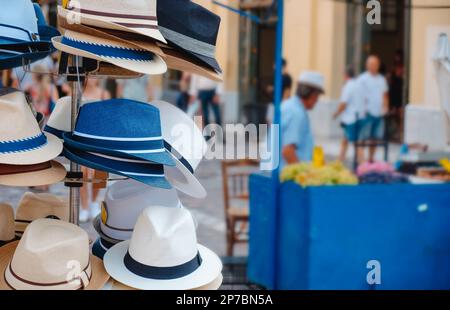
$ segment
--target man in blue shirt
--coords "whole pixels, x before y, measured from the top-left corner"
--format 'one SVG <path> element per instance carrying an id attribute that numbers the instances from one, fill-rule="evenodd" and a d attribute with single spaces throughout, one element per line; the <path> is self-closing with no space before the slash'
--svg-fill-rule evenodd
<path id="1" fill-rule="evenodd" d="M 304 161 L 311 161 L 314 147 L 314 141 L 307 111 L 312 110 L 318 101 L 320 95 L 324 93 L 324 78 L 320 73 L 307 71 L 301 74 L 297 84 L 297 90 L 296 95 L 282 102 L 281 109 L 281 123 L 282 145 L 282 157 L 281 168 L 288 164 L 292 164 Z"/>

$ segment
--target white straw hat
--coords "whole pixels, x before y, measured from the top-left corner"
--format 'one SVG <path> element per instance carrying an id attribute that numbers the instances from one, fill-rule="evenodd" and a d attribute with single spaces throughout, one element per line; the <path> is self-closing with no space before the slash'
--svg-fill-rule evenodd
<path id="1" fill-rule="evenodd" d="M 206 142 L 201 131 L 190 117 L 184 112 L 170 103 L 159 101 L 150 103 L 158 108 L 160 112 L 162 132 L 166 148 L 173 156 L 176 163 L 176 167 L 164 167 L 166 179 L 177 189 L 190 196 L 197 198 L 202 198 L 206 197 L 206 191 L 202 185 L 195 176 L 194 173 L 199 165 L 207 149 Z"/>
<path id="2" fill-rule="evenodd" d="M 299 83 L 305 85 L 316 88 L 317 89 L 321 92 L 324 93 L 325 85 L 325 81 L 324 77 L 321 73 L 312 71 L 304 71 L 300 76 L 298 80 Z"/>
<path id="3" fill-rule="evenodd" d="M 61 152 L 63 147 L 61 141 L 52 134 L 42 133 L 36 120 L 27 102 L 24 94 L 18 91 L 8 90 L 0 94 L 0 164 L 21 165 L 31 165 L 49 161 L 57 157 Z"/>
<path id="4" fill-rule="evenodd" d="M 82 229 L 75 225 L 55 219 L 39 219 L 30 224 L 19 242 L 14 242 L 0 248 L 0 271 L 2 275 L 0 279 L 0 289 L 31 290 L 66 290 L 89 289 L 101 289 L 109 278 L 103 267 L 101 260 L 89 255 L 89 241 L 87 233 Z"/>
<path id="5" fill-rule="evenodd" d="M 67 7 L 58 6 L 58 13 L 68 19 L 68 22 L 80 22 L 85 25 L 140 34 L 145 36 L 162 42 L 167 43 L 163 36 L 158 29 L 157 8 L 157 0 L 123 0 L 119 1 L 115 0 L 78 0 L 74 1 L 69 1 Z"/>
<path id="6" fill-rule="evenodd" d="M 117 181 L 107 189 L 104 202 L 102 204 L 102 209 L 101 214 L 96 217 L 94 221 L 94 227 L 102 239 L 112 243 L 117 243 L 131 238 L 134 227 L 139 216 L 143 210 L 152 205 L 156 205 L 171 208 L 181 208 L 182 206 L 175 189 L 168 190 L 149 186 L 145 184 L 132 180 Z"/>
<path id="7" fill-rule="evenodd" d="M 127 69 L 139 73 L 153 75 L 162 74 L 167 71 L 167 65 L 160 56 L 131 44 L 128 44 L 122 41 L 116 41 L 70 30 L 66 30 L 63 36 L 53 37 L 52 42 L 56 49 L 67 53 L 110 63 L 119 67 Z"/>
<path id="8" fill-rule="evenodd" d="M 218 256 L 210 250 L 197 243 L 194 221 L 189 211 L 183 208 L 171 208 L 155 206 L 145 209 L 138 219 L 131 240 L 117 244 L 107 251 L 104 257 L 104 262 L 107 272 L 116 280 L 124 285 L 143 290 L 186 290 L 200 287 L 212 282 L 221 274 L 222 264 Z"/>

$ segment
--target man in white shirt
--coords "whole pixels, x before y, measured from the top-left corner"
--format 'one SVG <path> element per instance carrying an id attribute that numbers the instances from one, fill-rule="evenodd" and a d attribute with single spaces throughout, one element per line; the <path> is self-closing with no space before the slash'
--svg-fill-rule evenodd
<path id="1" fill-rule="evenodd" d="M 201 76 L 193 74 L 191 78 L 191 81 L 189 93 L 193 99 L 197 98 L 201 102 L 204 121 L 204 125 L 207 126 L 210 124 L 209 115 L 210 110 L 208 109 L 211 107 L 213 111 L 215 119 L 216 124 L 221 125 L 220 98 L 222 94 L 222 84 Z"/>
<path id="2" fill-rule="evenodd" d="M 349 67 L 346 71 L 345 76 L 345 84 L 342 90 L 339 108 L 333 116 L 335 120 L 340 116 L 341 125 L 344 131 L 345 136 L 342 141 L 340 156 L 339 158 L 341 162 L 345 162 L 349 142 L 353 143 L 360 140 L 360 130 L 362 121 L 365 117 L 364 108 L 362 104 L 361 97 L 353 68 Z M 359 159 L 362 156 L 360 148 L 357 150 Z"/>
<path id="3" fill-rule="evenodd" d="M 389 88 L 385 77 L 379 73 L 381 63 L 378 56 L 373 55 L 368 57 L 366 64 L 367 71 L 360 75 L 357 82 L 360 88 L 361 94 L 363 101 L 364 107 L 367 112 L 365 123 L 362 134 L 366 140 L 373 141 L 379 141 L 384 139 L 385 127 L 384 116 L 387 114 L 389 106 Z M 369 161 L 373 162 L 374 160 L 376 150 L 376 146 L 372 145 L 369 150 Z"/>

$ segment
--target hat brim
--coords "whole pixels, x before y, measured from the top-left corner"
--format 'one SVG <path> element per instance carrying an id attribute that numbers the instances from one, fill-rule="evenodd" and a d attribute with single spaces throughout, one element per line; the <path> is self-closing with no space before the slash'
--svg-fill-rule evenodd
<path id="1" fill-rule="evenodd" d="M 75 48 L 61 43 L 62 39 L 62 36 L 52 38 L 52 42 L 56 49 L 65 52 L 69 54 L 80 56 L 93 59 L 100 61 L 108 62 L 114 65 L 139 73 L 151 75 L 155 75 L 164 74 L 167 70 L 167 66 L 163 59 L 159 55 L 153 54 L 153 60 L 149 61 L 137 61 L 126 59 L 121 58 L 107 57 L 99 55 L 94 54 L 87 51 Z M 112 40 L 111 42 L 113 45 L 114 43 Z"/>
<path id="2" fill-rule="evenodd" d="M 116 244 L 121 242 L 124 240 L 121 240 L 115 239 L 107 235 L 105 235 L 101 229 L 101 216 L 99 213 L 93 220 L 93 226 L 96 231 L 102 239 L 106 240 L 108 242 Z"/>
<path id="3" fill-rule="evenodd" d="M 212 291 L 217 290 L 219 289 L 223 282 L 223 277 L 221 273 L 215 280 L 208 284 L 197 288 L 193 288 L 192 290 Z M 110 279 L 104 288 L 106 290 L 136 290 L 136 289 L 125 285 L 113 279 Z"/>
<path id="4" fill-rule="evenodd" d="M 164 56 L 163 50 L 157 45 L 156 41 L 153 41 L 147 37 L 137 34 L 126 32 L 101 28 L 94 27 L 81 24 L 69 24 L 63 16 L 59 15 L 58 18 L 59 25 L 64 29 L 87 34 L 102 38 L 134 45 L 139 48 L 146 50 L 153 53 L 157 55 Z"/>
<path id="5" fill-rule="evenodd" d="M 107 251 L 104 257 L 104 264 L 107 271 L 112 278 L 125 285 L 134 288 L 144 290 L 188 290 L 204 286 L 212 282 L 221 274 L 222 268 L 222 263 L 219 257 L 209 249 L 199 244 L 198 249 L 202 259 L 202 265 L 192 273 L 184 277 L 170 280 L 164 280 L 148 279 L 137 275 L 128 270 L 124 264 L 124 258 L 128 250 L 130 241 L 129 240 L 117 244 Z"/>
<path id="6" fill-rule="evenodd" d="M 52 53 L 55 50 L 51 50 L 47 51 L 43 51 L 27 53 L 18 54 L 13 52 L 4 51 L 0 52 L 0 70 L 12 69 L 13 68 L 21 67 L 27 64 L 30 64 L 43 59 Z"/>
<path id="7" fill-rule="evenodd" d="M 47 144 L 40 148 L 29 151 L 17 153 L 0 154 L 0 163 L 12 165 L 31 165 L 45 162 L 50 161 L 54 159 L 59 156 L 63 148 L 63 144 L 57 137 L 49 133 L 45 132 L 43 133 L 47 138 Z"/>
<path id="8" fill-rule="evenodd" d="M 174 167 L 164 166 L 165 176 L 172 186 L 178 190 L 190 196 L 195 198 L 202 199 L 206 197 L 207 193 L 203 186 L 196 177 L 188 168 L 184 165 L 172 154 L 175 161 L 176 166 Z"/>
<path id="9" fill-rule="evenodd" d="M 64 148 L 63 155 L 70 160 L 75 162 L 79 164 L 93 169 L 107 172 L 112 173 L 133 179 L 139 182 L 152 186 L 165 189 L 171 189 L 172 187 L 168 181 L 163 177 L 140 176 L 134 175 L 129 175 L 116 170 L 99 163 L 90 161 L 82 157 L 82 150 L 80 153 L 80 157 L 73 152 L 67 148 Z"/>
<path id="10" fill-rule="evenodd" d="M 172 69 L 192 73 L 197 74 L 215 81 L 219 82 L 223 82 L 223 75 L 217 72 L 211 68 L 205 66 L 199 61 L 195 59 L 191 56 L 178 50 L 168 47 L 167 48 L 163 47 L 163 51 L 165 55 L 163 56 L 166 62 L 169 69 Z"/>
<path id="11" fill-rule="evenodd" d="M 90 254 L 90 260 L 92 272 L 92 276 L 88 286 L 83 290 L 98 290 L 102 288 L 108 281 L 110 277 L 104 268 L 102 260 Z M 15 241 L 4 246 L 0 248 L 0 290 L 14 290 L 8 284 L 5 279 L 5 272 L 13 256 L 19 242 L 20 241 Z"/>
<path id="12" fill-rule="evenodd" d="M 171 154 L 167 150 L 157 153 L 130 154 L 113 150 L 107 148 L 92 146 L 88 144 L 82 143 L 73 139 L 73 133 L 64 133 L 63 135 L 64 141 L 66 144 L 73 148 L 84 151 L 91 152 L 101 153 L 107 155 L 119 157 L 124 157 L 132 159 L 150 161 L 148 162 L 170 166 L 174 166 L 175 164 Z"/>
<path id="13" fill-rule="evenodd" d="M 56 161 L 51 161 L 51 167 L 45 170 L 13 174 L 4 175 L 0 175 L 0 185 L 7 186 L 16 186 L 14 187 L 23 186 L 41 186 L 54 184 L 59 182 L 63 180 L 66 176 L 67 172 L 63 165 Z"/>
<path id="14" fill-rule="evenodd" d="M 163 34 L 170 44 L 179 48 L 190 55 L 196 58 L 208 66 L 212 69 L 222 74 L 222 70 L 219 64 L 215 58 L 205 56 L 201 55 L 198 53 L 185 49 L 183 45 L 183 40 L 180 40 L 180 37 L 177 36 L 175 31 L 166 31 L 164 27 L 160 27 L 160 29 Z"/>
<path id="15" fill-rule="evenodd" d="M 102 260 L 103 260 L 105 253 L 106 255 L 107 249 L 102 246 L 100 242 L 100 241 L 99 237 L 95 242 L 92 247 L 92 254 L 98 258 Z"/>
<path id="16" fill-rule="evenodd" d="M 58 6 L 58 13 L 61 17 L 66 18 L 68 14 L 75 14 L 70 17 L 75 19 L 79 19 L 80 23 L 86 25 L 114 30 L 118 30 L 126 32 L 136 33 L 156 40 L 164 43 L 168 43 L 167 42 L 164 37 L 158 29 L 138 28 L 131 28 L 114 23 L 109 21 L 104 17 L 99 16 L 97 17 L 91 17 L 85 14 L 79 12 L 68 10 L 62 6 Z"/>

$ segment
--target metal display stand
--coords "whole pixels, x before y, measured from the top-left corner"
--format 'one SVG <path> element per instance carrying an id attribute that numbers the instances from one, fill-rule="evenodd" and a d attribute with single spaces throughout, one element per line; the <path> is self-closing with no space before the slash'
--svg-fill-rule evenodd
<path id="1" fill-rule="evenodd" d="M 68 81 L 71 85 L 71 131 L 74 131 L 78 111 L 81 104 L 82 96 L 82 92 L 81 83 L 83 83 L 86 77 L 86 71 L 83 66 L 83 57 L 62 53 L 61 56 L 59 68 L 59 73 L 66 76 Z M 68 181 L 64 184 L 69 187 L 69 222 L 79 226 L 80 195 L 80 189 L 84 182 L 72 182 Z M 70 161 L 70 170 L 67 175 L 67 179 L 83 179 L 83 175 L 81 171 L 80 167 L 77 163 Z"/>

